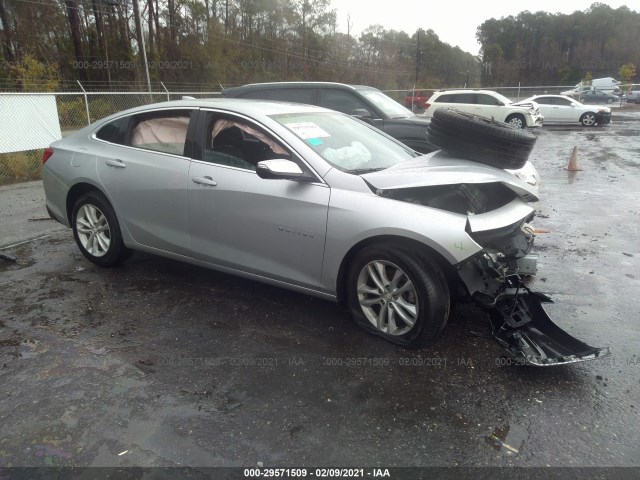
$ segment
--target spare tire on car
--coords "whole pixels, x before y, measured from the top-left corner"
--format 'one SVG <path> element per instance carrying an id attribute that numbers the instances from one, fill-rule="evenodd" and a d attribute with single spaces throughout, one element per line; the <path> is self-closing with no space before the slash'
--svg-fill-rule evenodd
<path id="1" fill-rule="evenodd" d="M 525 165 L 536 141 L 536 137 L 530 132 L 512 126 L 506 123 L 453 110 L 440 108 L 435 111 L 427 131 L 428 135 L 428 140 L 434 147 L 467 159 L 503 169 L 520 169 Z"/>

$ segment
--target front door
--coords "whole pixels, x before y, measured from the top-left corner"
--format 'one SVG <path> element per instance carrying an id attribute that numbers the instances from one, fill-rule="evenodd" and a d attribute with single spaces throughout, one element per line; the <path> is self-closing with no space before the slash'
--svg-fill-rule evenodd
<path id="1" fill-rule="evenodd" d="M 203 111 L 199 122 L 200 152 L 194 155 L 189 172 L 189 217 L 192 255 L 197 259 L 303 286 L 316 287 L 320 285 L 330 188 L 319 181 L 316 183 L 261 179 L 255 172 L 257 162 L 272 158 L 287 158 L 298 162 L 303 170 L 308 168 L 281 143 L 253 122 L 249 120 L 211 111 Z"/>

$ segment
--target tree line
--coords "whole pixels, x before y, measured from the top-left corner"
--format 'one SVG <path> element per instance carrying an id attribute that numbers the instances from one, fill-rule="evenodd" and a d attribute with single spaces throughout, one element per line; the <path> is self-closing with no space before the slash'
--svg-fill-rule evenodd
<path id="1" fill-rule="evenodd" d="M 0 0 L 0 61 L 4 66 L 0 72 L 0 78 L 5 86 L 34 89 L 37 83 L 78 89 L 76 80 L 93 87 L 114 88 L 125 85 L 146 86 L 142 49 L 143 44 L 152 83 L 162 81 L 167 85 L 234 85 L 257 81 L 300 80 L 321 80 L 373 85 L 385 89 L 408 88 L 412 86 L 477 84 L 480 77 L 479 63 L 473 55 L 442 42 L 433 30 L 418 30 L 411 35 L 402 31 L 388 30 L 379 25 L 371 26 L 357 36 L 337 31 L 336 12 L 330 8 L 330 0 Z"/>
<path id="2" fill-rule="evenodd" d="M 90 89 L 146 88 L 143 46 L 151 82 L 196 89 L 266 81 L 297 80 L 334 81 L 375 86 L 384 89 L 430 88 L 476 86 L 575 84 L 586 76 L 616 76 L 623 65 L 640 64 L 640 14 L 625 7 L 614 9 L 596 2 L 589 9 L 568 15 L 526 11 L 514 16 L 487 20 L 478 27 L 476 35 L 482 52 L 478 57 L 441 41 L 434 30 L 419 29 L 412 34 L 373 25 L 357 35 L 352 34 L 350 20 L 346 33 L 337 31 L 336 11 L 330 8 L 330 0 L 0 0 L 0 89 L 78 89 L 77 79 Z"/>
<path id="3" fill-rule="evenodd" d="M 601 3 L 594 3 L 586 11 L 576 11 L 571 14 L 555 14 L 525 11 L 517 15 L 487 20 L 478 27 L 476 36 L 481 46 L 481 83 L 493 85 L 559 85 L 575 84 L 585 78 L 612 77 L 627 81 L 638 81 L 633 66 L 640 65 L 640 13 L 623 6 L 616 9 Z"/>

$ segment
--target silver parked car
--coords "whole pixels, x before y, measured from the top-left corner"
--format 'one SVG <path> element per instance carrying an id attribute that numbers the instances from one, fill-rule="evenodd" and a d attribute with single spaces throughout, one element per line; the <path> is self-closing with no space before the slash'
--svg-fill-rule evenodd
<path id="1" fill-rule="evenodd" d="M 540 304 L 544 297 L 524 290 L 517 273 L 520 268 L 533 269 L 529 253 L 534 237 L 530 222 L 535 212 L 528 202 L 538 201 L 538 176 L 531 164 L 511 172 L 437 152 L 423 156 L 360 120 L 337 112 L 306 105 L 234 99 L 172 101 L 133 109 L 105 118 L 52 145 L 44 154 L 43 177 L 48 211 L 53 218 L 71 228 L 83 256 L 103 267 L 123 261 L 135 249 L 274 284 L 342 303 L 363 328 L 403 346 L 423 345 L 435 339 L 446 326 L 453 294 L 462 291 L 490 310 L 495 337 L 513 354 L 533 364 L 548 365 L 594 358 L 603 353 L 572 338 L 548 320 Z M 558 344 L 553 327 L 570 339 Z"/>

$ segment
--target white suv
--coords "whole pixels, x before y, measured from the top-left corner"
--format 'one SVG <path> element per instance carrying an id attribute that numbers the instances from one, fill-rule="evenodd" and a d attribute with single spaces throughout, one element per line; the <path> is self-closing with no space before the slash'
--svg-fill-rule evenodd
<path id="1" fill-rule="evenodd" d="M 487 90 L 448 90 L 434 93 L 426 104 L 424 115 L 431 117 L 434 111 L 440 108 L 451 108 L 463 112 L 508 123 L 518 128 L 533 127 L 541 127 L 543 123 L 543 117 L 540 113 L 538 104 L 532 101 L 525 105 L 513 105 L 511 100 L 496 92 Z"/>

